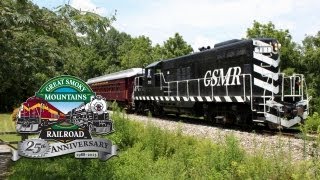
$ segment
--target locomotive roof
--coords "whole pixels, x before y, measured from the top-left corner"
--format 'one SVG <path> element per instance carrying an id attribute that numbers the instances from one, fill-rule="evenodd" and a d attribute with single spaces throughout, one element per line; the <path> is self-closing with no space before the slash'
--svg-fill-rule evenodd
<path id="1" fill-rule="evenodd" d="M 204 53 L 208 53 L 212 51 L 215 51 L 223 49 L 227 49 L 236 45 L 244 44 L 245 43 L 249 43 L 253 41 L 251 40 L 276 40 L 273 38 L 255 38 L 253 39 L 240 39 L 242 40 L 235 39 L 222 42 L 215 44 L 214 48 L 209 49 L 204 51 L 196 52 L 189 54 L 173 58 L 169 59 L 165 59 L 161 61 L 164 62 L 173 62 L 177 60 L 182 59 L 186 57 L 192 56 L 196 56 L 196 55 Z M 148 65 L 151 66 L 151 65 L 152 64 Z M 160 63 L 159 61 L 158 64 Z"/>
<path id="2" fill-rule="evenodd" d="M 113 73 L 89 79 L 88 80 L 86 83 L 89 84 L 100 82 L 106 81 L 119 79 L 131 77 L 138 75 L 143 73 L 143 69 L 141 68 L 132 68 L 130 69 L 129 69 Z"/>

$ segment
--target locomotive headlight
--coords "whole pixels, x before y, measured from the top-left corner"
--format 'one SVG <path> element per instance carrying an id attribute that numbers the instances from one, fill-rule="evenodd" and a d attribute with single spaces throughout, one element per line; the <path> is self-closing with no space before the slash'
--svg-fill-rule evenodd
<path id="1" fill-rule="evenodd" d="M 281 44 L 277 42 L 273 43 L 272 42 L 273 50 L 274 52 L 278 52 L 280 50 L 281 46 Z"/>

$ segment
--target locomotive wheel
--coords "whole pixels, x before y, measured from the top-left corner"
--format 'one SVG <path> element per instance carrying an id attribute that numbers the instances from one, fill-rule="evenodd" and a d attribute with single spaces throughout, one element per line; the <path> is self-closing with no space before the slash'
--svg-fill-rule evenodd
<path id="1" fill-rule="evenodd" d="M 158 117 L 163 115 L 163 111 L 161 106 L 160 108 L 157 104 L 154 103 L 150 106 L 153 106 L 149 109 L 151 109 L 153 116 Z"/>
<path id="2" fill-rule="evenodd" d="M 204 115 L 203 116 L 205 120 L 211 122 L 215 122 L 213 121 L 214 117 L 213 119 L 213 113 L 209 111 L 204 112 Z"/>
<path id="3" fill-rule="evenodd" d="M 204 110 L 203 115 L 204 119 L 210 122 L 215 124 L 216 123 L 214 110 L 212 106 L 207 104 L 204 104 L 203 107 L 203 112 Z"/>
<path id="4" fill-rule="evenodd" d="M 144 110 L 144 105 L 141 101 L 138 106 L 137 113 L 140 114 L 144 114 L 145 113 Z"/>
<path id="5" fill-rule="evenodd" d="M 268 126 L 270 130 L 281 130 L 284 128 L 278 124 L 272 123 L 268 123 Z"/>

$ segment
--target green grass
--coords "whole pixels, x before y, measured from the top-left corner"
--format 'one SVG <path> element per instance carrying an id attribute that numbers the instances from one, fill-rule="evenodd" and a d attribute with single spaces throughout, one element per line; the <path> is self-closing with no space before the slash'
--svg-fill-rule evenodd
<path id="1" fill-rule="evenodd" d="M 11 114 L 0 114 L 0 132 L 14 132 L 16 131 L 15 127 L 15 123 L 16 122 L 12 121 Z"/>
<path id="2" fill-rule="evenodd" d="M 21 136 L 20 136 L 17 134 L 2 134 L 4 135 L 0 135 L 0 139 L 6 142 L 15 141 L 20 141 L 21 140 Z"/>
<path id="3" fill-rule="evenodd" d="M 213 143 L 209 140 L 182 135 L 182 131 L 170 132 L 162 130 L 156 127 L 150 122 L 145 126 L 140 123 L 128 120 L 124 115 L 118 112 L 113 112 L 113 118 L 115 126 L 115 133 L 107 136 L 101 136 L 112 140 L 119 148 L 119 156 L 111 159 L 105 162 L 94 159 L 75 159 L 73 154 L 47 159 L 33 159 L 23 158 L 16 162 L 12 163 L 9 179 L 319 179 L 320 167 L 319 160 L 315 158 L 309 161 L 294 162 L 291 158 L 290 153 L 281 150 L 277 153 L 271 152 L 267 152 L 263 149 L 257 150 L 253 153 L 249 154 L 240 148 L 238 140 L 232 135 L 222 138 L 220 142 Z"/>

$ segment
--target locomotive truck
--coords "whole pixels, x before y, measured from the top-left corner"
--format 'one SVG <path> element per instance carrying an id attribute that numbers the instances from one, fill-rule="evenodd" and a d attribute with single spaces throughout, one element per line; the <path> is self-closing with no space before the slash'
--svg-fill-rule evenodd
<path id="1" fill-rule="evenodd" d="M 134 70 L 129 70 L 118 72 L 118 77 L 112 74 L 89 79 L 87 83 L 94 89 L 100 89 L 97 93 L 103 96 L 108 100 L 119 100 L 115 97 L 110 98 L 105 94 L 116 93 L 120 89 L 109 89 L 109 85 L 116 81 L 135 81 L 122 90 L 132 97 L 127 97 L 132 101 L 125 101 L 137 112 L 144 112 L 147 110 L 151 111 L 154 115 L 160 115 L 165 113 L 186 114 L 201 116 L 216 123 L 227 123 L 245 125 L 258 123 L 267 125 L 272 128 L 277 127 L 282 127 L 289 128 L 303 122 L 306 118 L 308 114 L 310 98 L 306 91 L 306 82 L 303 74 L 294 74 L 289 76 L 280 72 L 280 44 L 276 39 L 268 38 L 258 38 L 260 39 L 232 40 L 216 44 L 214 48 L 175 58 L 155 62 L 142 69 L 137 70 L 136 73 L 127 73 Z"/>

